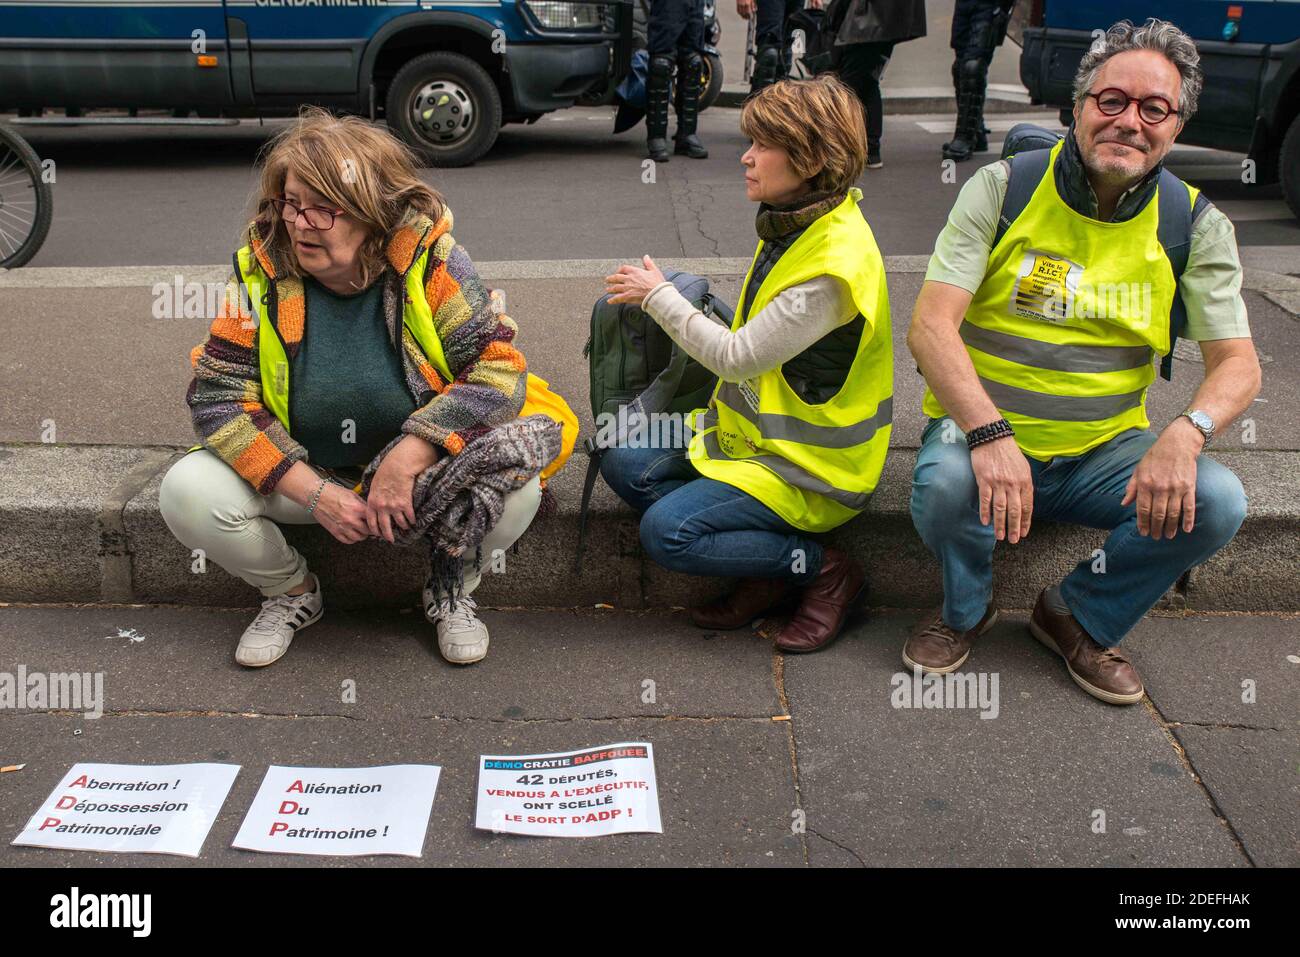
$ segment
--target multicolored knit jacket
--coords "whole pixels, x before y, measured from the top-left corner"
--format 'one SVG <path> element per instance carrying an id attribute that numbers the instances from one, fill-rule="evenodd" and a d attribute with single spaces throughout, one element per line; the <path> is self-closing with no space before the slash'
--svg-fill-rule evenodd
<path id="1" fill-rule="evenodd" d="M 437 224 L 427 217 L 394 233 L 385 249 L 389 267 L 382 274 L 384 311 L 390 340 L 396 349 L 400 340 L 406 383 L 418 406 L 402 426 L 402 433 L 413 434 L 456 455 L 474 438 L 519 416 L 526 396 L 526 359 L 512 344 L 518 330 L 515 322 L 496 308 L 465 250 L 452 237 L 453 214 L 446 207 Z M 223 306 L 205 341 L 190 352 L 194 378 L 186 394 L 196 432 L 203 446 L 221 458 L 261 494 L 270 494 L 295 461 L 307 460 L 307 452 L 263 403 L 256 324 L 241 306 L 239 276 L 228 280 Z M 255 224 L 249 227 L 249 245 L 269 281 L 268 308 L 291 360 L 302 342 L 306 320 L 303 281 L 294 276 L 276 277 Z M 431 247 L 424 290 L 453 380 L 445 383 L 402 321 L 405 275 L 426 247 Z"/>

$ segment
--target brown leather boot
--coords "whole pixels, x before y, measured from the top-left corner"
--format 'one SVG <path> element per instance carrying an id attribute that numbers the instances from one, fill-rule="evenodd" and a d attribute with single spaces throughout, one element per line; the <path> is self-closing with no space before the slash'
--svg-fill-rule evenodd
<path id="1" fill-rule="evenodd" d="M 974 640 L 987 631 L 996 623 L 998 615 L 997 609 L 990 605 L 980 622 L 973 628 L 963 632 L 956 631 L 944 623 L 941 608 L 922 621 L 914 628 L 903 649 L 902 659 L 909 669 L 919 669 L 924 673 L 945 674 L 959 669 L 968 659 Z"/>
<path id="2" fill-rule="evenodd" d="M 706 605 L 690 609 L 691 620 L 700 628 L 715 630 L 726 630 L 738 628 L 748 624 L 774 607 L 793 592 L 794 585 L 787 579 L 746 578 L 740 580 L 731 592 Z"/>
<path id="3" fill-rule="evenodd" d="M 806 653 L 824 649 L 838 636 L 845 622 L 866 597 L 867 587 L 865 572 L 859 563 L 843 552 L 832 547 L 823 550 L 823 563 L 817 578 L 802 590 L 799 606 L 790 621 L 776 634 L 775 645 L 786 653 Z"/>
<path id="4" fill-rule="evenodd" d="M 1055 612 L 1045 602 L 1046 589 L 1038 597 L 1029 625 L 1030 631 L 1037 640 L 1063 657 L 1071 677 L 1081 688 L 1100 700 L 1113 704 L 1131 704 L 1140 701 L 1144 695 L 1144 686 L 1134 667 L 1117 647 L 1104 647 L 1091 638 L 1072 615 Z"/>

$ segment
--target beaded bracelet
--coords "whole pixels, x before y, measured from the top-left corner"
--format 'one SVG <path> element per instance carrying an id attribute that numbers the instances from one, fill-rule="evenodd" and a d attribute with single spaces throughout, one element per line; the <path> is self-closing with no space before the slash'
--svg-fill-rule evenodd
<path id="1" fill-rule="evenodd" d="M 979 445 L 999 439 L 1013 436 L 1014 432 L 1010 424 L 1003 417 L 985 425 L 976 428 L 967 433 L 966 437 L 968 448 L 972 449 Z"/>
<path id="2" fill-rule="evenodd" d="M 328 482 L 328 478 L 322 478 L 320 483 L 314 492 L 307 507 L 308 513 L 313 513 L 323 489 Z"/>

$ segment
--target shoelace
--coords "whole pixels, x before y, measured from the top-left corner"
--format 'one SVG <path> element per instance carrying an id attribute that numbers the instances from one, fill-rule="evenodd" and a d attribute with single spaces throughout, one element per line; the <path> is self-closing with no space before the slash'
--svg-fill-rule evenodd
<path id="1" fill-rule="evenodd" d="M 477 607 L 476 603 L 471 597 L 465 596 L 456 605 L 452 606 L 450 599 L 444 598 L 438 602 L 438 617 L 446 621 L 451 631 L 464 631 L 473 628 L 477 621 L 474 611 Z"/>
<path id="2" fill-rule="evenodd" d="M 922 638 L 927 637 L 933 637 L 940 638 L 951 644 L 956 642 L 959 637 L 958 633 L 945 624 L 941 615 L 929 624 L 918 636 Z"/>
<path id="3" fill-rule="evenodd" d="M 299 607 L 292 600 L 302 596 L 290 596 L 282 595 L 269 597 L 263 601 L 262 608 L 254 622 L 250 626 L 248 630 L 256 634 L 274 637 L 278 635 L 277 628 L 286 623 L 291 615 L 296 613 Z"/>

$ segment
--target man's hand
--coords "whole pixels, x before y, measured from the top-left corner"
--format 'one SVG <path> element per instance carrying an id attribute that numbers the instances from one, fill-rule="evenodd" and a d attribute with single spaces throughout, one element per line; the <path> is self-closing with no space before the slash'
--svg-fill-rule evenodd
<path id="1" fill-rule="evenodd" d="M 400 531 L 409 528 L 415 521 L 412 495 L 415 477 L 437 461 L 437 450 L 423 439 L 409 434 L 384 457 L 372 480 L 366 504 L 366 521 L 371 535 L 383 538 L 391 543 L 395 543 L 394 524 Z"/>
<path id="2" fill-rule="evenodd" d="M 824 8 L 824 0 L 807 0 L 806 9 L 820 10 Z"/>
<path id="3" fill-rule="evenodd" d="M 642 262 L 645 269 L 630 265 L 622 265 L 615 274 L 605 277 L 606 289 L 611 303 L 634 303 L 640 306 L 650 291 L 659 284 L 665 281 L 665 277 L 649 256 L 645 255 Z"/>
<path id="4" fill-rule="evenodd" d="M 1128 483 L 1122 505 L 1136 501 L 1138 533 L 1159 540 L 1163 537 L 1173 539 L 1181 522 L 1185 534 L 1194 529 L 1197 458 L 1205 441 L 1198 428 L 1181 416 L 1166 428 L 1138 464 Z"/>
<path id="5" fill-rule="evenodd" d="M 749 19 L 755 8 L 756 0 L 737 0 L 737 11 L 738 15 L 745 19 Z"/>
<path id="6" fill-rule="evenodd" d="M 312 513 L 319 524 L 323 527 L 337 540 L 345 544 L 353 544 L 369 537 L 366 501 L 353 491 L 332 482 L 327 482 Z"/>
<path id="7" fill-rule="evenodd" d="M 1028 535 L 1032 516 L 1034 491 L 1031 471 L 1028 462 L 1011 436 L 979 444 L 971 450 L 971 463 L 978 485 L 981 523 L 987 525 L 992 521 L 997 540 L 1007 539 L 1014 544 Z"/>

